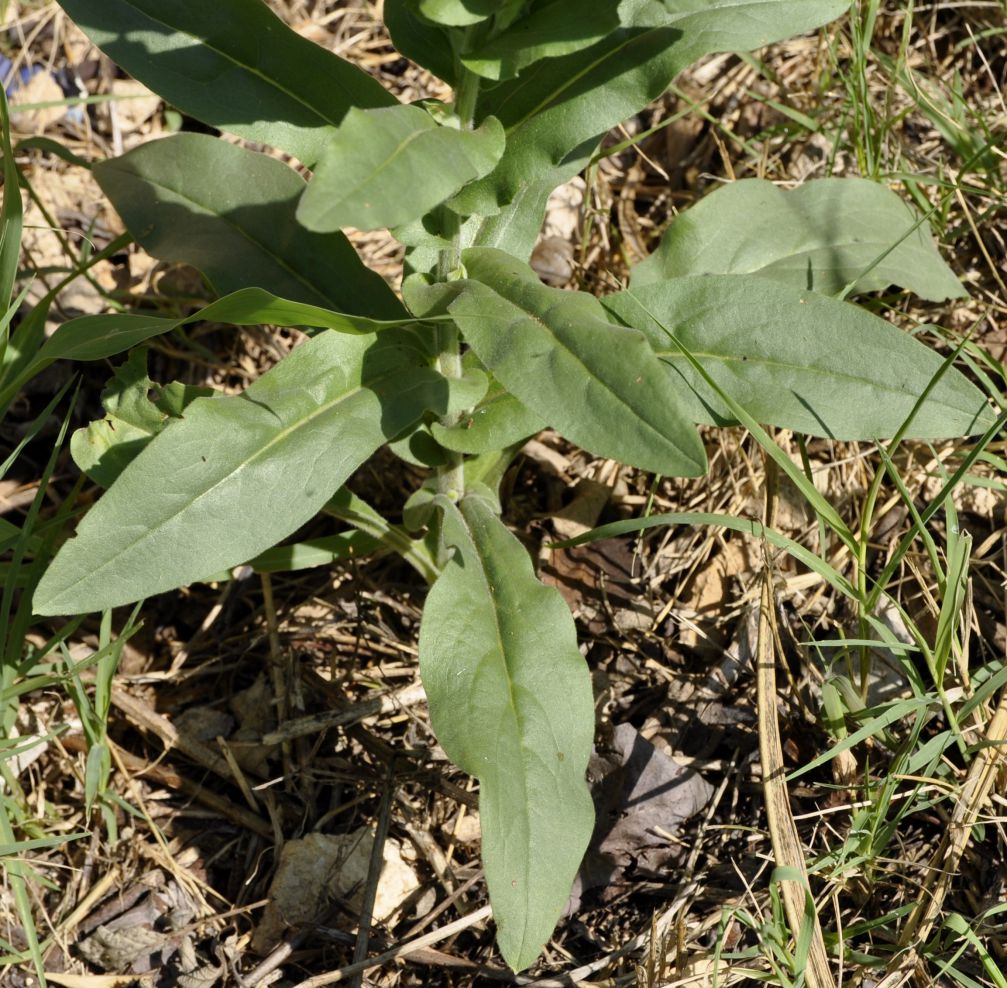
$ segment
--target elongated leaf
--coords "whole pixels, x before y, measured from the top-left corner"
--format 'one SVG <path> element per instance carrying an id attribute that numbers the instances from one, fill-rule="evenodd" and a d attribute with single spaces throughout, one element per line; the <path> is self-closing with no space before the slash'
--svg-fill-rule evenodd
<path id="1" fill-rule="evenodd" d="M 242 289 L 212 303 L 190 316 L 178 319 L 136 314 L 112 314 L 80 317 L 62 324 L 43 345 L 26 372 L 28 376 L 37 373 L 58 359 L 93 361 L 113 356 L 147 340 L 186 325 L 208 320 L 240 326 L 247 325 L 305 326 L 331 329 L 354 334 L 372 333 L 381 329 L 414 323 L 412 318 L 384 321 L 355 316 L 281 298 L 258 288 Z"/>
<path id="2" fill-rule="evenodd" d="M 488 79 L 498 81 L 511 78 L 541 59 L 572 54 L 600 41 L 619 25 L 619 0 L 595 0 L 587 5 L 581 0 L 554 0 L 538 7 L 512 25 L 509 29 L 478 48 L 463 55 L 462 63 L 471 71 Z"/>
<path id="3" fill-rule="evenodd" d="M 361 531 L 351 531 L 294 544 L 278 546 L 269 549 L 250 560 L 250 565 L 259 573 L 291 572 L 331 564 L 340 560 L 367 556 L 381 545 L 379 540 Z"/>
<path id="4" fill-rule="evenodd" d="M 816 27 L 842 14 L 849 7 L 845 0 L 683 0 L 629 0 L 620 6 L 623 27 L 591 46 L 567 56 L 541 60 L 514 79 L 483 90 L 477 105 L 477 119 L 490 115 L 497 117 L 507 130 L 507 147 L 500 163 L 492 174 L 470 186 L 458 199 L 459 212 L 489 215 L 513 200 L 524 186 L 550 180 L 553 188 L 581 170 L 603 134 L 662 94 L 679 72 L 704 54 L 717 51 L 748 50 Z"/>
<path id="5" fill-rule="evenodd" d="M 472 279 L 448 309 L 480 360 L 519 401 L 586 450 L 656 472 L 675 475 L 698 475 L 706 468 L 703 446 L 676 394 L 678 386 L 670 379 L 641 334 L 606 322 L 604 308 L 591 296 L 542 286 L 532 270 L 501 251 L 482 248 L 465 251 L 462 259 Z"/>
<path id="6" fill-rule="evenodd" d="M 854 305 L 789 287 L 754 274 L 685 277 L 605 297 L 602 305 L 617 318 L 644 333 L 689 404 L 688 415 L 697 422 L 732 422 L 730 412 L 690 367 L 662 326 L 669 327 L 723 389 L 759 422 L 842 439 L 890 438 L 897 432 L 943 363 L 937 354 L 887 322 Z M 917 438 L 953 437 L 981 432 L 994 421 L 983 394 L 955 369 L 947 370 L 913 420 L 906 436 Z"/>
<path id="7" fill-rule="evenodd" d="M 965 294 L 960 283 L 939 255 L 926 222 L 891 189 L 869 180 L 851 177 L 813 180 L 789 192 L 761 179 L 746 179 L 721 187 L 675 219 L 654 254 L 632 269 L 633 288 L 676 277 L 697 274 L 760 274 L 800 289 L 809 288 L 823 294 L 836 294 L 852 283 L 854 292 L 868 292 L 896 285 L 935 301 Z"/>
<path id="8" fill-rule="evenodd" d="M 270 547 L 312 517 L 349 475 L 377 447 L 415 423 L 426 409 L 441 410 L 445 401 L 440 377 L 430 370 L 406 333 L 392 330 L 377 338 L 328 332 L 308 341 L 238 396 L 194 401 L 181 419 L 159 435 L 136 458 L 81 523 L 77 535 L 64 545 L 41 581 L 33 602 L 37 614 L 76 613 L 119 605 L 199 579 L 242 562 Z"/>
<path id="9" fill-rule="evenodd" d="M 297 210 L 298 219 L 310 229 L 325 232 L 350 226 L 365 230 L 396 226 L 417 219 L 467 184 L 492 170 L 504 149 L 503 127 L 493 118 L 487 118 L 479 129 L 474 131 L 439 125 L 430 114 L 415 105 L 373 110 L 351 110 L 328 144 Z"/>
<path id="10" fill-rule="evenodd" d="M 307 184 L 292 169 L 274 159 L 201 134 L 180 134 L 145 144 L 116 159 L 95 166 L 94 175 L 132 233 L 149 253 L 160 259 L 190 264 L 202 271 L 220 295 L 255 286 L 285 299 L 378 319 L 400 319 L 405 311 L 381 277 L 364 266 L 346 238 L 340 233 L 321 235 L 307 230 L 296 220 L 296 205 Z"/>
<path id="11" fill-rule="evenodd" d="M 6 94 L 0 92 L 0 152 L 2 152 L 3 198 L 0 208 L 0 311 L 7 309 L 13 297 L 21 243 L 23 212 L 19 176 L 10 139 L 10 120 Z M 9 317 L 0 328 L 0 366 L 2 366 L 9 329 Z"/>
<path id="12" fill-rule="evenodd" d="M 589 673 L 577 647 L 573 620 L 559 593 L 536 580 L 528 553 L 481 497 L 468 496 L 461 503 L 461 510 L 443 500 L 445 542 L 456 551 L 429 594 L 424 611 L 419 642 L 421 675 L 429 699 L 431 722 L 444 751 L 463 769 L 479 778 L 483 861 L 502 954 L 514 971 L 530 966 L 552 931 L 564 906 L 593 827 L 593 807 L 584 776 L 593 736 L 593 708 Z"/>
<path id="13" fill-rule="evenodd" d="M 99 47 L 130 74 L 179 109 L 211 125 L 289 151 L 309 166 L 317 160 L 332 127 L 338 126 L 349 107 L 378 107 L 394 104 L 394 97 L 364 71 L 294 33 L 259 0 L 84 0 L 61 0 L 62 7 Z"/>

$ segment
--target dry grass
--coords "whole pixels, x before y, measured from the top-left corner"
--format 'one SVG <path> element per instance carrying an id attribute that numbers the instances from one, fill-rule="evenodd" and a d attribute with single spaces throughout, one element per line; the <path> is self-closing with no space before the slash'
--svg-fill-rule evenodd
<path id="1" fill-rule="evenodd" d="M 446 761 L 430 731 L 414 658 L 423 587 L 411 569 L 390 558 L 263 580 L 251 576 L 150 599 L 120 657 L 107 725 L 113 769 L 104 815 L 83 813 L 87 744 L 72 700 L 52 687 L 17 698 L 16 732 L 47 737 L 32 758 L 8 763 L 6 804 L 19 840 L 86 832 L 85 838 L 29 851 L 31 907 L 52 984 L 103 987 L 102 972 L 160 985 L 305 984 L 352 964 L 360 914 L 359 889 L 343 888 L 276 938 L 252 942 L 284 852 L 309 835 L 387 834 L 420 884 L 370 934 L 368 984 L 470 986 L 498 980 L 545 985 L 683 985 L 784 983 L 788 921 L 769 879 L 779 851 L 765 813 L 754 670 L 766 569 L 761 545 L 713 528 L 673 528 L 566 552 L 540 550 L 543 571 L 575 608 L 595 682 L 601 736 L 623 723 L 701 774 L 711 788 L 703 812 L 648 847 L 629 851 L 610 883 L 587 891 L 534 970 L 518 980 L 501 970 L 483 904 L 473 784 Z M 932 3 L 909 14 L 904 4 L 883 6 L 866 41 L 847 26 L 746 57 L 708 58 L 608 144 L 651 129 L 653 135 L 603 158 L 587 177 L 567 255 L 569 283 L 601 292 L 624 280 L 630 262 L 648 253 L 671 217 L 718 181 L 756 175 L 788 184 L 824 174 L 872 174 L 934 209 L 934 229 L 972 297 L 940 311 L 897 296 L 870 302 L 900 326 L 938 325 L 926 335 L 945 351 L 963 334 L 996 361 L 1004 358 L 1007 20 L 1001 3 Z M 962 722 L 967 748 L 954 746 L 937 706 L 926 721 L 904 717 L 790 783 L 789 803 L 827 948 L 844 936 L 848 952 L 831 973 L 845 982 L 994 984 L 1007 959 L 1002 903 L 1007 879 L 1001 714 L 992 688 Z M 759 445 L 738 429 L 708 433 L 709 476 L 659 482 L 585 455 L 547 434 L 528 447 L 509 480 L 508 519 L 534 547 L 564 530 L 556 515 L 585 524 L 652 511 L 691 510 L 762 518 L 768 479 Z M 835 650 L 803 643 L 863 636 L 853 604 L 783 555 L 769 569 L 775 600 L 779 758 L 791 772 L 834 746 L 820 711 L 822 683 Z M 974 536 L 951 688 L 960 699 L 1000 681 L 1007 635 L 1003 443 L 998 439 L 953 494 L 962 526 Z M 42 282 L 86 241 L 101 249 L 121 228 L 85 172 L 35 150 L 17 156 L 36 202 L 24 263 Z M 390 49 L 373 2 L 271 1 L 305 35 L 366 67 L 405 100 L 445 93 Z M 229 334 L 210 326 L 184 345 L 157 343 L 152 375 L 242 388 L 289 344 L 269 331 Z M 179 311 L 206 294 L 191 273 L 156 264 L 133 247 L 60 298 L 59 316 L 106 307 L 109 298 Z M 77 72 L 90 94 L 122 83 L 52 3 L 8 4 L 9 56 Z M 873 447 L 775 436 L 851 524 L 858 525 L 880 458 Z M 136 123 L 125 102 L 60 119 L 14 118 L 87 158 L 115 154 L 164 128 L 160 109 Z M 896 567 L 889 589 L 924 634 L 935 634 L 941 603 L 937 575 L 918 541 Z M 915 504 L 926 504 L 968 451 L 960 446 L 901 446 L 894 463 Z M 912 522 L 895 486 L 884 483 L 870 527 L 869 573 L 877 576 Z M 810 508 L 784 482 L 776 499 L 777 527 L 852 575 L 855 562 L 824 544 Z M 391 514 L 418 479 L 384 456 L 362 468 L 352 486 Z M 0 489 L 0 511 L 16 517 L 37 485 L 48 450 L 34 443 Z M 391 238 L 367 234 L 356 241 L 366 260 L 394 282 L 402 259 Z M 0 889 L 0 938 L 17 951 L 28 944 L 9 887 Z M 39 393 L 24 395 L 5 431 L 30 420 L 65 372 L 54 370 Z M 70 657 L 81 660 L 101 644 L 100 628 L 86 621 L 68 639 Z M 107 368 L 87 377 L 75 425 L 92 417 Z M 0 980 L 13 988 L 34 983 L 31 965 L 10 966 Z M 72 464 L 62 459 L 52 483 L 54 501 L 72 484 Z M 947 542 L 942 513 L 928 526 L 939 547 Z M 905 675 L 893 674 L 890 696 L 905 696 Z M 999 364 L 984 370 L 1003 388 Z"/>

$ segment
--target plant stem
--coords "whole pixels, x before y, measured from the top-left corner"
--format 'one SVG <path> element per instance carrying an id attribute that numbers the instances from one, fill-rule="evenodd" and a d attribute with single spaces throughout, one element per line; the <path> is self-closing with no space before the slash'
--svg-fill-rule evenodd
<path id="1" fill-rule="evenodd" d="M 442 208 L 444 235 L 450 237 L 450 246 L 441 251 L 438 260 L 436 279 L 439 283 L 459 278 L 461 265 L 461 224 L 459 216 L 447 208 Z M 460 379 L 463 374 L 459 333 L 453 323 L 436 327 L 438 353 L 436 363 L 438 370 L 448 379 Z M 459 82 L 456 90 L 455 113 L 462 129 L 471 129 L 480 81 L 480 77 L 459 65 Z M 438 491 L 454 500 L 460 499 L 465 489 L 463 458 L 459 453 L 448 451 L 448 462 L 437 469 Z M 446 429 L 457 425 L 460 415 L 456 412 L 444 416 L 441 421 Z"/>

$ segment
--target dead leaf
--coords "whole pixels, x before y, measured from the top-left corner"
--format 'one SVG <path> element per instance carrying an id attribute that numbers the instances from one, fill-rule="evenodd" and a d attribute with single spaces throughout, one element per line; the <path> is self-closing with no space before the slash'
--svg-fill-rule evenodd
<path id="1" fill-rule="evenodd" d="M 639 863 L 653 870 L 675 852 L 666 835 L 675 835 L 682 823 L 706 807 L 714 788 L 692 769 L 684 767 L 644 738 L 631 724 L 620 724 L 614 728 L 607 743 L 598 746 L 592 755 L 588 770 L 596 811 L 595 832 L 571 895 L 576 904 L 588 889 L 604 887 L 603 897 L 615 896 L 625 883 L 626 872 Z"/>

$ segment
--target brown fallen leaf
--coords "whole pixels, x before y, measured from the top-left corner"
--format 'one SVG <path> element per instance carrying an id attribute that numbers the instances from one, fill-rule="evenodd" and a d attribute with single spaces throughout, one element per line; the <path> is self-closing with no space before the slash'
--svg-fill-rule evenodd
<path id="1" fill-rule="evenodd" d="M 713 794 L 713 787 L 696 772 L 681 765 L 647 740 L 630 724 L 620 724 L 613 729 L 609 739 L 596 747 L 589 763 L 588 778 L 592 786 L 596 812 L 595 832 L 571 894 L 571 901 L 578 905 L 584 893 L 593 888 L 603 887 L 602 898 L 615 897 L 626 883 L 625 873 L 641 862 L 650 870 L 658 868 L 675 852 L 665 835 L 674 834 L 684 822 L 704 808 Z"/>

